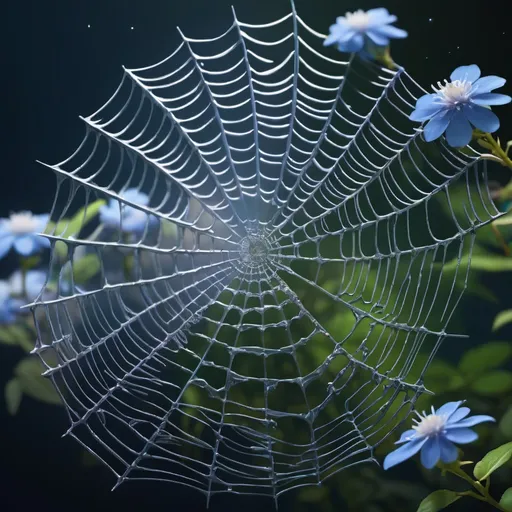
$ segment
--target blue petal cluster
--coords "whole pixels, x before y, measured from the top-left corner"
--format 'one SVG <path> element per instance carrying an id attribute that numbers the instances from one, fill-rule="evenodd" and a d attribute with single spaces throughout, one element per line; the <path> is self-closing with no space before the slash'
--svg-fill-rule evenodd
<path id="1" fill-rule="evenodd" d="M 479 436 L 469 428 L 483 422 L 496 421 L 490 416 L 478 415 L 467 418 L 471 410 L 466 407 L 460 407 L 464 401 L 456 402 L 448 402 L 435 411 L 432 407 L 432 414 L 419 415 L 420 420 L 415 420 L 416 424 L 413 428 L 404 432 L 397 443 L 403 445 L 387 455 L 384 461 L 384 469 L 388 469 L 412 457 L 421 450 L 421 463 L 426 469 L 431 469 L 441 460 L 445 463 L 454 462 L 458 457 L 457 447 L 452 443 L 465 444 L 470 443 L 476 440 Z"/>
<path id="2" fill-rule="evenodd" d="M 23 304 L 22 300 L 16 299 L 11 297 L 11 293 L 10 286 L 5 281 L 0 281 L 0 324 L 9 324 L 15 321 L 20 308 Z"/>
<path id="3" fill-rule="evenodd" d="M 49 240 L 39 235 L 39 233 L 43 232 L 49 219 L 49 214 L 34 215 L 28 211 L 14 213 L 8 218 L 0 218 L 0 258 L 6 255 L 12 246 L 21 256 L 28 256 L 50 246 Z"/>
<path id="4" fill-rule="evenodd" d="M 351 13 L 347 12 L 345 16 L 338 17 L 335 24 L 330 27 L 330 33 L 324 42 L 324 46 L 328 46 L 336 44 L 339 50 L 345 52 L 360 52 L 366 45 L 370 41 L 378 46 L 384 47 L 389 45 L 390 39 L 407 37 L 407 32 L 391 25 L 397 20 L 396 16 L 389 13 L 387 9 L 383 8 L 377 8 L 366 11 L 361 10 Z"/>
<path id="5" fill-rule="evenodd" d="M 147 223 L 148 215 L 140 210 L 130 206 L 122 205 L 122 215 L 121 212 L 121 205 L 119 201 L 112 199 L 109 204 L 101 207 L 99 211 L 100 221 L 105 227 L 119 229 L 120 227 L 124 233 L 140 233 L 144 231 Z M 147 206 L 149 199 L 147 195 L 132 187 L 121 193 L 121 197 L 132 203 L 143 206 Z M 150 223 L 154 223 L 158 220 L 154 217 L 150 217 Z"/>
<path id="6" fill-rule="evenodd" d="M 427 142 L 433 141 L 446 132 L 446 138 L 449 145 L 453 147 L 462 147 L 471 142 L 473 127 L 484 132 L 493 133 L 501 126 L 498 117 L 491 111 L 490 106 L 508 104 L 512 97 L 505 95 L 490 92 L 502 86 L 507 82 L 504 78 L 496 76 L 480 77 L 481 73 L 480 68 L 476 65 L 457 67 L 450 76 L 450 82 L 438 83 L 438 88 L 433 87 L 435 93 L 422 96 L 417 100 L 416 108 L 410 116 L 411 120 L 420 122 L 429 121 L 424 130 L 424 137 Z"/>
<path id="7" fill-rule="evenodd" d="M 24 290 L 26 300 L 32 302 L 37 298 L 45 285 L 47 278 L 47 273 L 42 270 L 31 270 L 27 272 L 24 277 L 22 271 L 16 270 L 9 278 L 10 293 L 14 296 L 22 296 Z M 23 278 L 26 280 L 23 287 Z"/>

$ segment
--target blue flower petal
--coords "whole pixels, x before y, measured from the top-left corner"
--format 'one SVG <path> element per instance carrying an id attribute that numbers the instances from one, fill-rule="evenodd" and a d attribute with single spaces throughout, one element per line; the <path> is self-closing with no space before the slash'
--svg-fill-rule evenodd
<path id="1" fill-rule="evenodd" d="M 468 120 L 478 129 L 484 132 L 492 133 L 499 129 L 500 123 L 499 118 L 490 109 L 477 105 L 472 106 L 467 106 L 463 111 Z"/>
<path id="2" fill-rule="evenodd" d="M 384 18 L 390 15 L 388 9 L 384 8 L 372 8 L 374 9 L 370 9 L 366 12 L 370 17 L 375 18 L 379 17 Z"/>
<path id="3" fill-rule="evenodd" d="M 436 416 L 437 415 L 443 415 L 447 417 L 448 418 L 465 402 L 461 401 L 454 401 L 452 402 L 448 402 L 435 411 Z"/>
<path id="4" fill-rule="evenodd" d="M 467 66 L 461 66 L 455 69 L 450 76 L 450 79 L 452 82 L 456 80 L 464 80 L 468 81 L 472 83 L 479 79 L 481 73 L 480 68 L 476 65 L 471 65 Z"/>
<path id="5" fill-rule="evenodd" d="M 341 35 L 345 32 L 346 28 L 346 27 L 338 23 L 339 24 L 334 24 L 330 26 L 330 32 L 326 39 L 324 41 L 324 46 L 327 46 L 336 43 Z"/>
<path id="6" fill-rule="evenodd" d="M 473 130 L 466 115 L 466 110 L 457 110 L 453 116 L 446 131 L 446 137 L 448 144 L 452 147 L 463 147 L 470 143 Z"/>
<path id="7" fill-rule="evenodd" d="M 34 270 L 27 272 L 25 280 L 25 285 L 27 298 L 31 301 L 35 300 L 42 290 L 46 282 L 47 278 L 47 274 L 43 271 Z"/>
<path id="8" fill-rule="evenodd" d="M 24 256 L 28 256 L 36 250 L 37 246 L 34 235 L 27 235 L 15 238 L 13 244 L 16 251 L 20 254 Z"/>
<path id="9" fill-rule="evenodd" d="M 6 235 L 0 237 L 0 258 L 2 258 L 7 253 L 8 253 L 12 246 L 14 240 L 14 236 L 12 235 Z"/>
<path id="10" fill-rule="evenodd" d="M 417 100 L 416 105 L 416 109 L 424 109 L 432 107 L 435 103 L 440 104 L 438 105 L 443 106 L 436 101 L 439 97 L 437 93 L 433 93 L 431 94 L 427 94 L 422 96 Z"/>
<path id="11" fill-rule="evenodd" d="M 380 33 L 378 29 L 380 27 L 374 27 L 376 28 L 371 28 L 366 31 L 366 34 L 376 45 L 381 46 L 387 46 L 389 43 L 389 38 L 386 36 Z"/>
<path id="12" fill-rule="evenodd" d="M 425 141 L 430 142 L 440 137 L 446 130 L 450 123 L 452 117 L 451 112 L 442 111 L 433 117 L 427 124 L 424 129 L 424 135 Z"/>
<path id="13" fill-rule="evenodd" d="M 482 106 L 491 105 L 502 105 L 510 103 L 512 99 L 510 96 L 502 94 L 494 93 L 485 93 L 481 94 L 478 94 L 472 98 L 472 102 L 478 105 L 484 105 Z"/>
<path id="14" fill-rule="evenodd" d="M 358 33 L 353 29 L 350 28 L 342 33 L 338 34 L 337 43 L 341 44 L 345 43 L 353 38 Z M 147 204 L 147 200 L 146 203 L 144 204 Z M 142 203 L 137 203 L 140 204 Z"/>
<path id="15" fill-rule="evenodd" d="M 439 460 L 441 455 L 441 451 L 439 441 L 437 437 L 432 437 L 425 443 L 421 450 L 421 462 L 424 467 L 428 469 L 432 469 L 436 465 Z"/>
<path id="16" fill-rule="evenodd" d="M 386 470 L 410 458 L 420 451 L 420 450 L 427 440 L 426 436 L 425 438 L 419 438 L 411 441 L 403 445 L 397 449 L 388 454 L 384 460 L 383 465 L 384 469 Z"/>
<path id="17" fill-rule="evenodd" d="M 466 407 L 460 407 L 460 408 L 456 410 L 453 414 L 451 414 L 447 422 L 447 425 L 456 423 L 464 418 L 470 413 L 470 409 Z"/>
<path id="18" fill-rule="evenodd" d="M 370 28 L 373 32 L 379 34 L 380 36 L 384 36 L 388 38 L 405 38 L 409 35 L 405 30 L 389 25 L 383 25 L 379 26 Z"/>
<path id="19" fill-rule="evenodd" d="M 430 119 L 438 113 L 439 113 L 443 106 L 438 104 L 434 104 L 427 108 L 417 109 L 413 111 L 409 117 L 410 120 L 419 122 L 423 122 Z"/>
<path id="20" fill-rule="evenodd" d="M 477 415 L 464 419 L 460 421 L 455 424 L 447 424 L 446 427 L 447 430 L 450 430 L 458 428 L 462 428 L 471 427 L 483 422 L 493 422 L 497 421 L 492 417 L 487 415 Z"/>
<path id="21" fill-rule="evenodd" d="M 343 52 L 347 52 L 351 53 L 360 51 L 364 45 L 364 39 L 363 35 L 358 33 L 354 35 L 354 37 L 347 41 L 339 44 L 338 49 Z"/>
<path id="22" fill-rule="evenodd" d="M 45 248 L 49 248 L 51 245 L 51 243 L 49 239 L 43 236 L 40 235 L 35 237 L 35 241 L 38 248 L 38 249 Z"/>
<path id="23" fill-rule="evenodd" d="M 409 429 L 402 433 L 401 437 L 400 438 L 395 444 L 401 444 L 410 440 L 409 438 L 415 435 L 416 433 L 417 432 L 413 429 Z"/>
<path id="24" fill-rule="evenodd" d="M 455 445 L 447 439 L 441 436 L 439 439 L 440 450 L 440 454 L 441 460 L 445 463 L 451 463 L 458 459 L 458 451 Z"/>
<path id="25" fill-rule="evenodd" d="M 478 435 L 472 430 L 468 428 L 459 428 L 455 429 L 451 429 L 446 431 L 445 438 L 448 440 L 460 444 L 467 444 L 472 442 L 478 439 Z"/>
<path id="26" fill-rule="evenodd" d="M 506 83 L 506 79 L 493 75 L 489 76 L 483 77 L 476 81 L 472 86 L 472 90 L 473 94 L 481 94 L 490 92 L 495 89 L 502 87 Z"/>
<path id="27" fill-rule="evenodd" d="M 323 43 L 324 46 L 329 46 L 333 44 L 337 43 L 338 37 L 339 36 L 335 33 L 330 33 L 326 38 Z"/>
<path id="28" fill-rule="evenodd" d="M 49 214 L 41 214 L 37 215 L 33 215 L 37 220 L 37 226 L 36 231 L 39 232 L 43 232 L 45 229 L 48 223 L 50 216 Z"/>

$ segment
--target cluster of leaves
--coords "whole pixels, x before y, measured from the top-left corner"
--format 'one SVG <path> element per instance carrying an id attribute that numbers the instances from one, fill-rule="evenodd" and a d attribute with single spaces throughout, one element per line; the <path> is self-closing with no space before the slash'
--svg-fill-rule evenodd
<path id="1" fill-rule="evenodd" d="M 508 487 L 503 493 L 499 502 L 494 499 L 490 493 L 491 475 L 497 470 L 508 463 L 512 458 L 512 442 L 508 442 L 490 451 L 478 462 L 474 465 L 473 474 L 473 479 L 463 468 L 463 466 L 472 465 L 472 461 L 457 461 L 451 464 L 439 464 L 440 469 L 445 473 L 449 472 L 468 483 L 469 483 L 472 489 L 463 491 L 457 491 L 444 489 L 435 491 L 430 494 L 421 502 L 417 512 L 437 512 L 444 509 L 461 498 L 467 496 L 490 504 L 495 508 L 504 512 L 512 511 L 512 487 Z"/>

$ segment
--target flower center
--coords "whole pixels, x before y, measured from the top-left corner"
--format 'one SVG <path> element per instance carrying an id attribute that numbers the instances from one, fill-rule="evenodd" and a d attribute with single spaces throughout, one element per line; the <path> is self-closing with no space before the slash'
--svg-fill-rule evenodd
<path id="1" fill-rule="evenodd" d="M 438 415 L 434 414 L 434 410 L 432 407 L 432 414 L 427 415 L 424 411 L 422 414 L 417 413 L 419 417 L 419 420 L 414 420 L 416 424 L 412 427 L 416 432 L 417 436 L 422 437 L 430 437 L 435 436 L 441 433 L 444 429 L 446 422 L 447 417 L 444 415 Z"/>
<path id="2" fill-rule="evenodd" d="M 364 10 L 358 10 L 352 13 L 348 11 L 345 15 L 346 21 L 353 29 L 360 31 L 364 31 L 368 27 L 369 23 L 369 16 Z"/>
<path id="3" fill-rule="evenodd" d="M 9 222 L 9 227 L 10 231 L 14 234 L 22 234 L 33 233 L 38 230 L 38 220 L 33 216 L 31 212 L 25 211 L 26 212 L 13 213 L 10 215 Z"/>
<path id="4" fill-rule="evenodd" d="M 433 87 L 434 90 L 445 104 L 449 106 L 455 106 L 469 102 L 471 96 L 472 86 L 471 82 L 467 82 L 466 80 L 456 80 L 452 82 L 445 81 L 445 83 L 438 82 L 438 88 Z"/>

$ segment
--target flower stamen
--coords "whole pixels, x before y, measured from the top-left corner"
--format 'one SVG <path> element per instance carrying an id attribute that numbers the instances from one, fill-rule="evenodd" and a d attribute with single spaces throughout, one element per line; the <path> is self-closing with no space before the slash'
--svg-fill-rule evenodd
<path id="1" fill-rule="evenodd" d="M 368 27 L 370 20 L 368 13 L 362 10 L 358 10 L 354 12 L 348 12 L 345 14 L 346 22 L 354 29 L 360 31 L 365 31 Z"/>
<path id="2" fill-rule="evenodd" d="M 472 83 L 465 80 L 455 80 L 451 82 L 445 79 L 444 83 L 440 82 L 437 83 L 437 89 L 433 84 L 432 88 L 437 94 L 441 102 L 445 105 L 451 107 L 469 103 L 472 93 Z"/>
<path id="3" fill-rule="evenodd" d="M 435 414 L 435 411 L 432 407 L 432 411 L 430 414 L 426 414 L 424 410 L 422 415 L 418 414 L 421 420 L 414 420 L 416 424 L 412 426 L 418 436 L 425 437 L 432 437 L 441 434 L 444 430 L 447 419 L 447 415 L 439 415 Z"/>
<path id="4" fill-rule="evenodd" d="M 11 213 L 9 219 L 9 230 L 14 234 L 24 234 L 33 233 L 37 231 L 39 226 L 39 222 L 37 218 L 29 211 L 22 211 L 24 212 Z"/>

